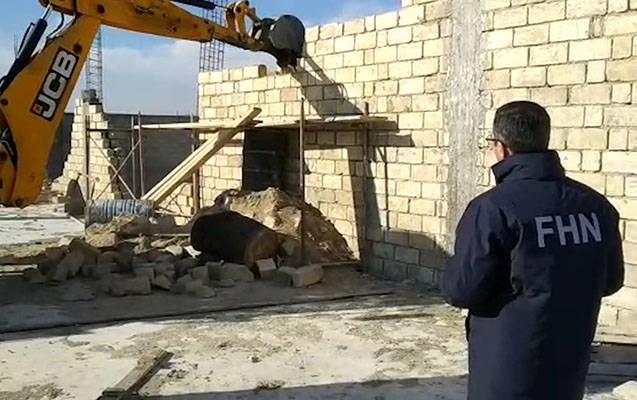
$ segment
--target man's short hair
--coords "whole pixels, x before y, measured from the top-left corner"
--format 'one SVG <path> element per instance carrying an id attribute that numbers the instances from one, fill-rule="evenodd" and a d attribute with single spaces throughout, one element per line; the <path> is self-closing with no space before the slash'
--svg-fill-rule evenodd
<path id="1" fill-rule="evenodd" d="M 493 133 L 495 138 L 506 146 L 514 153 L 527 153 L 542 152 L 547 150 L 549 145 L 551 124 L 550 117 L 546 110 L 541 106 L 535 103 L 526 101 L 515 101 L 507 104 L 499 108 L 495 114 Z"/>

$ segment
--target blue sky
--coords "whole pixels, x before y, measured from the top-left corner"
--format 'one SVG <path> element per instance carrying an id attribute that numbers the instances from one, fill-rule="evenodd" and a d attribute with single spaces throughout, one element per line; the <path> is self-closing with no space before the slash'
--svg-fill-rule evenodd
<path id="1" fill-rule="evenodd" d="M 198 65 L 198 44 L 124 32 L 107 28 L 104 32 L 103 40 L 104 52 L 105 107 L 109 112 L 188 113 L 194 109 L 196 93 L 196 76 Z M 293 14 L 304 20 L 306 27 L 335 21 L 343 21 L 399 8 L 400 0 L 251 0 L 260 16 L 277 16 L 283 14 Z M 13 57 L 14 40 L 21 35 L 30 22 L 42 15 L 43 9 L 37 0 L 0 0 L 0 75 L 7 70 Z M 270 57 L 236 49 L 227 49 L 226 66 L 231 67 L 271 62 Z M 50 25 L 55 26 L 59 18 L 55 14 L 50 20 Z"/>

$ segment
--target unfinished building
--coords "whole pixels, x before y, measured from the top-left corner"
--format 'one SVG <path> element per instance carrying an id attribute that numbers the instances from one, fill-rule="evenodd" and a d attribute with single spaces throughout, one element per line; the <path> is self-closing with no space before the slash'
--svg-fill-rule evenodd
<path id="1" fill-rule="evenodd" d="M 453 230 L 469 199 L 494 184 L 489 168 L 495 161 L 482 141 L 488 135 L 496 107 L 513 100 L 531 99 L 547 107 L 553 122 L 551 148 L 558 150 L 569 175 L 606 195 L 621 213 L 627 275 L 625 288 L 606 302 L 600 319 L 603 324 L 634 327 L 637 320 L 637 75 L 637 2 L 625 0 L 488 0 L 483 1 L 403 0 L 399 11 L 312 28 L 307 31 L 307 53 L 299 71 L 289 74 L 274 73 L 261 66 L 207 73 L 199 75 L 199 114 L 201 123 L 224 124 L 241 117 L 257 106 L 262 109 L 259 125 L 245 131 L 200 169 L 199 188 L 184 183 L 167 207 L 186 217 L 200 205 L 210 205 L 223 190 L 239 188 L 257 191 L 271 185 L 297 195 L 300 177 L 304 176 L 306 201 L 318 207 L 334 224 L 370 272 L 394 280 L 412 279 L 426 284 L 437 283 L 453 242 Z M 298 126 L 303 98 L 307 115 L 307 129 L 303 146 L 299 144 Z M 367 115 L 380 118 L 376 121 L 360 118 L 337 124 L 333 116 Z M 82 155 L 81 143 L 73 141 L 72 154 Z M 299 148 L 304 147 L 304 166 L 299 166 Z M 99 171 L 106 183 L 112 181 L 104 169 Z M 72 166 L 68 163 L 64 176 L 71 177 Z M 201 131 L 200 140 L 216 137 Z"/>

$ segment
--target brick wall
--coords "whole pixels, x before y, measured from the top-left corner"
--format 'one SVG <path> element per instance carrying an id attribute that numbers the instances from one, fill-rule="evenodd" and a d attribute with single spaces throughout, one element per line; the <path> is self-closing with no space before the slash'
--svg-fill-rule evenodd
<path id="1" fill-rule="evenodd" d="M 605 323 L 616 324 L 618 319 L 637 321 L 637 192 L 637 2 L 625 0 L 570 0 L 546 1 L 486 0 L 484 4 L 482 101 L 487 109 L 485 130 L 490 125 L 496 108 L 509 100 L 530 99 L 548 107 L 553 123 L 551 147 L 558 150 L 569 175 L 606 195 L 622 214 L 622 230 L 627 271 L 626 289 L 609 299 L 602 315 Z M 481 183 L 493 185 L 493 179 L 485 167 Z M 494 159 L 485 154 L 483 166 L 490 165 Z"/>
<path id="2" fill-rule="evenodd" d="M 388 118 L 394 125 L 386 129 L 337 131 L 325 130 L 309 133 L 306 139 L 307 198 L 327 215 L 360 253 L 371 272 L 393 279 L 413 279 L 427 283 L 436 282 L 453 241 L 452 231 L 468 200 L 494 183 L 488 167 L 495 161 L 482 145 L 497 107 L 511 100 L 532 99 L 548 107 L 554 122 L 552 147 L 559 150 L 569 174 L 607 195 L 621 212 L 627 267 L 627 288 L 607 302 L 602 321 L 613 324 L 637 321 L 637 106 L 633 105 L 637 94 L 637 2 L 625 0 L 486 0 L 482 1 L 404 0 L 400 10 L 366 18 L 307 29 L 307 58 L 301 63 L 302 71 L 292 74 L 269 74 L 262 66 L 200 74 L 200 114 L 204 120 L 224 121 L 239 117 L 258 105 L 264 112 L 259 118 L 268 121 L 298 119 L 300 98 L 308 99 L 310 115 L 361 114 L 367 102 L 371 114 Z M 209 204 L 221 190 L 241 187 L 242 137 L 202 168 L 203 199 Z M 290 161 L 290 172 L 299 167 Z"/>

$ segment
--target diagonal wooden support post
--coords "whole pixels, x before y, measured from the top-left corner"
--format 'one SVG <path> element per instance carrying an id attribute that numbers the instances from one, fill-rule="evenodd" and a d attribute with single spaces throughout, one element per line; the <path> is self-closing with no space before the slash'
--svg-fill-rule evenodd
<path id="1" fill-rule="evenodd" d="M 236 122 L 232 127 L 219 129 L 216 140 L 208 140 L 187 158 L 147 193 L 141 199 L 151 201 L 157 205 L 163 201 L 184 182 L 190 178 L 200 167 L 217 153 L 240 132 L 254 123 L 255 118 L 261 113 L 261 109 L 255 107 L 251 112 Z"/>

